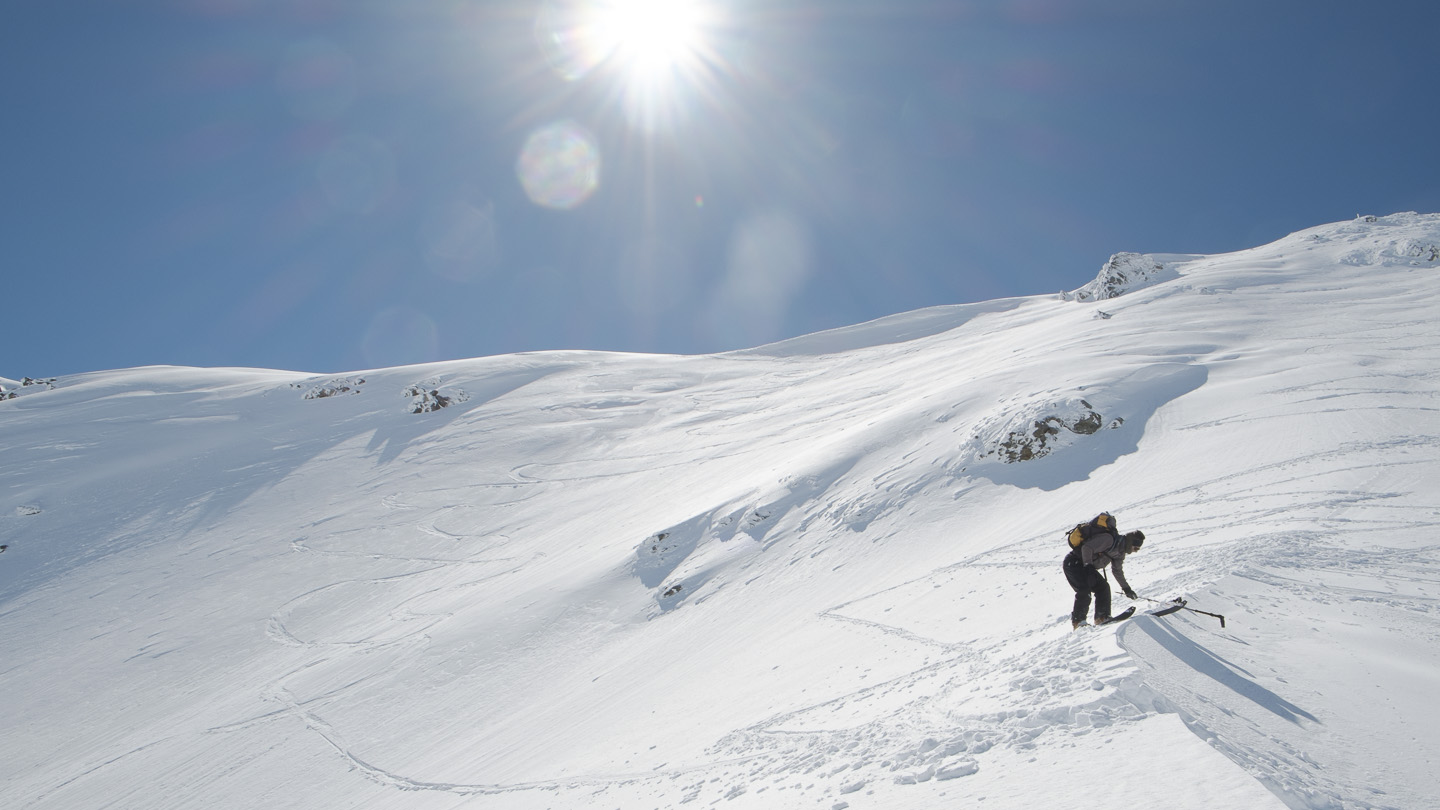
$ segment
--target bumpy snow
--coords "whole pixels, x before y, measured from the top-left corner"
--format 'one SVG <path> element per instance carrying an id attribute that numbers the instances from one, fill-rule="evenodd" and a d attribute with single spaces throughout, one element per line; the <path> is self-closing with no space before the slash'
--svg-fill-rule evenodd
<path id="1" fill-rule="evenodd" d="M 0 689 L 0 805 L 21 808 L 806 808 L 1435 808 L 1440 790 L 1440 533 L 1440 216 L 1405 214 L 1316 227 L 1267 246 L 1223 256 L 1150 256 L 1162 269 L 1112 296 L 1048 296 L 925 310 L 728 355 L 686 357 L 550 352 L 325 376 L 247 369 L 139 368 L 4 385 L 0 411 Z M 1059 570 L 1066 529 L 1103 509 L 1150 538 L 1126 569 L 1140 595 L 1226 616 L 1186 612 L 1070 632 L 1070 593 Z"/>

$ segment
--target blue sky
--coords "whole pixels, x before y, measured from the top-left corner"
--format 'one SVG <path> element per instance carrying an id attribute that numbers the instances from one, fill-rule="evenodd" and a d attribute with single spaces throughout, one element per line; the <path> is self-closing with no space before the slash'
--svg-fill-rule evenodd
<path id="1" fill-rule="evenodd" d="M 1437 158 L 1440 5 L 1424 2 L 1081 0 L 697 0 L 687 25 L 652 29 L 656 8 L 628 17 L 584 0 L 128 0 L 10 0 L 0 27 L 1 269 L 4 286 L 0 376 L 47 376 L 142 365 L 248 366 L 331 372 L 530 350 L 595 349 L 689 354 L 734 349 L 931 305 L 1052 292 L 1085 284 L 1113 251 L 1222 253 L 1267 242 L 1301 228 L 1371 212 L 1440 211 L 1440 162 Z"/>

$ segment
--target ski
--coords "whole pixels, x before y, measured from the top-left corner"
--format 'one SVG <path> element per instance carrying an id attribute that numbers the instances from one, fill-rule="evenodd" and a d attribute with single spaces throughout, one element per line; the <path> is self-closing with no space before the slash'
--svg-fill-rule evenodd
<path id="1" fill-rule="evenodd" d="M 1139 597 L 1147 601 L 1162 605 L 1163 606 L 1153 611 L 1148 611 L 1146 615 L 1157 616 L 1164 616 L 1172 614 L 1181 609 L 1185 609 L 1188 601 L 1180 597 L 1164 602 L 1146 597 Z"/>
<path id="2" fill-rule="evenodd" d="M 1102 622 L 1098 622 L 1097 625 L 1103 625 L 1117 622 L 1125 620 L 1131 617 L 1135 612 L 1135 607 L 1131 606 L 1124 611 Z"/>

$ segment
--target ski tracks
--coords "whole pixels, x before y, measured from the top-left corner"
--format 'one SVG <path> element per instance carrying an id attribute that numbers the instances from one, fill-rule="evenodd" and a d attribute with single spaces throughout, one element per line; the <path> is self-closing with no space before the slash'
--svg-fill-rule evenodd
<path id="1" fill-rule="evenodd" d="M 1162 714 L 1177 714 L 1195 734 L 1250 774 L 1287 805 L 1303 809 L 1384 810 L 1401 807 L 1375 777 L 1324 775 L 1338 754 L 1295 732 L 1322 722 L 1304 708 L 1303 691 L 1286 686 L 1284 675 L 1260 676 L 1225 658 L 1206 640 L 1244 646 L 1239 636 L 1176 615 L 1160 621 L 1143 615 L 1112 633 L 1094 631 L 1055 637 L 1043 626 L 1026 634 L 1029 640 L 1008 644 L 961 641 L 923 629 L 940 623 L 888 621 L 865 609 L 867 600 L 908 591 L 924 595 L 946 577 L 975 566 L 1035 567 L 1014 558 L 1050 552 L 1055 539 L 1046 535 L 1008 546 L 823 611 L 820 617 L 933 648 L 942 660 L 903 676 L 738 730 L 721 741 L 716 751 L 753 759 L 751 779 L 782 782 L 800 775 L 809 787 L 841 796 L 885 780 L 904 785 L 977 773 L 991 747 L 1026 748 L 1044 734 L 1083 735 Z M 1231 474 L 1119 507 L 1155 536 L 1182 535 L 1181 540 L 1146 550 L 1145 567 L 1174 573 L 1152 585 L 1166 593 L 1193 593 L 1238 573 L 1282 593 L 1265 604 L 1278 609 L 1316 602 L 1345 610 L 1370 604 L 1389 611 L 1398 631 L 1435 642 L 1434 616 L 1440 612 L 1440 586 L 1435 578 L 1440 546 L 1412 544 L 1440 527 L 1440 509 L 1416 510 L 1411 492 L 1354 488 L 1352 479 L 1412 465 L 1418 475 L 1434 464 L 1422 448 L 1434 440 L 1423 437 L 1419 447 L 1414 439 L 1353 444 Z M 1176 678 L 1208 684 L 1208 692 L 1177 688 Z M 1324 515 L 1297 529 L 1294 514 Z M 1369 796 L 1346 790 L 1369 779 Z M 1411 537 L 1410 547 L 1380 543 Z M 1263 596 L 1252 595 L 1252 607 L 1263 610 Z M 1172 510 L 1176 520 L 1156 520 Z M 1262 721 L 1242 719 L 1248 710 Z M 876 605 L 899 605 L 898 597 Z"/>
<path id="2" fill-rule="evenodd" d="M 995 748 L 1027 749 L 1045 734 L 1069 734 L 1080 738 L 1096 729 L 1140 720 L 1156 711 L 1136 704 L 1136 670 L 1113 645 L 1113 633 L 1069 634 L 1043 641 L 1028 652 L 997 662 L 992 650 L 916 637 L 913 633 L 840 615 L 831 610 L 824 616 L 931 645 L 950 654 L 915 671 L 797 711 L 786 712 L 726 736 L 715 751 L 752 760 L 748 778 L 754 783 L 787 784 L 837 798 L 885 783 L 901 786 L 961 778 L 980 772 L 987 752 Z"/>
<path id="3" fill-rule="evenodd" d="M 895 605 L 911 591 L 924 596 L 938 589 L 937 578 L 978 565 L 973 559 L 821 611 L 819 617 L 933 649 L 938 657 L 913 671 L 794 711 L 781 713 L 727 735 L 716 745 L 713 753 L 750 762 L 741 787 L 790 788 L 812 796 L 840 797 L 885 784 L 901 786 L 961 778 L 980 772 L 987 752 L 995 748 L 1026 749 L 1047 733 L 1083 736 L 1099 728 L 1140 720 L 1158 711 L 1134 700 L 1138 690 L 1136 669 L 1113 643 L 1114 633 L 1070 634 L 1047 620 L 1026 633 L 1025 640 L 945 640 L 900 624 L 859 616 L 866 601 L 889 595 Z M 1031 566 L 1009 563 L 1018 576 Z"/>
<path id="4" fill-rule="evenodd" d="M 424 507 L 423 498 L 395 493 L 380 499 L 381 509 L 389 513 L 420 513 L 398 526 L 334 531 L 314 538 L 305 535 L 290 542 L 291 552 L 336 561 L 342 571 L 361 573 L 379 568 L 375 575 L 343 577 L 298 594 L 276 609 L 266 622 L 266 634 L 274 643 L 312 657 L 260 689 L 260 698 L 283 706 L 275 711 L 209 729 L 213 734 L 240 731 L 277 719 L 294 716 L 368 780 L 394 789 L 443 791 L 468 795 L 507 792 L 525 786 L 448 784 L 414 780 L 364 760 L 354 752 L 338 729 L 325 719 L 324 707 L 345 699 L 356 688 L 383 675 L 394 658 L 422 651 L 429 643 L 429 632 L 452 616 L 452 611 L 435 607 L 447 604 L 447 594 L 517 572 L 542 554 L 538 551 L 523 558 L 496 554 L 510 539 L 502 535 L 476 535 L 466 530 L 477 522 L 466 510 L 503 507 L 529 496 L 514 497 L 514 487 L 501 487 L 478 498 L 481 504 Z M 292 683 L 300 678 L 323 691 L 303 700 L 295 698 Z M 404 526 L 412 526 L 415 533 L 406 538 Z"/>
<path id="5" fill-rule="evenodd" d="M 1299 727 L 1316 722 L 1296 695 L 1226 660 L 1206 638 L 1213 630 L 1169 616 L 1165 621 L 1139 617 L 1117 631 L 1061 632 L 1057 610 L 1017 640 L 953 632 L 962 619 L 917 602 L 934 620 L 887 621 L 867 602 L 890 596 L 918 599 L 978 565 L 1058 579 L 1058 569 L 1020 558 L 1051 559 L 1056 538 L 1048 535 L 997 548 L 894 587 L 859 597 L 819 612 L 819 618 L 934 650 L 934 659 L 914 671 L 734 730 L 717 742 L 706 761 L 644 774 L 605 774 L 514 784 L 465 784 L 416 780 L 359 757 L 323 716 L 323 701 L 298 702 L 280 684 L 271 694 L 368 780 L 390 788 L 474 795 L 538 791 L 586 791 L 613 798 L 639 796 L 671 805 L 712 803 L 766 791 L 793 803 L 840 799 L 884 783 L 902 786 L 966 777 L 981 771 L 992 748 L 1025 750 L 1046 735 L 1084 736 L 1163 714 L 1176 714 L 1200 737 L 1295 808 L 1389 808 L 1397 805 L 1342 796 L 1343 779 L 1325 781 L 1311 752 L 1280 732 L 1219 722 L 1236 695 L 1277 722 Z M 1430 536 L 1440 524 L 1440 510 L 1415 510 L 1404 505 L 1409 493 L 1355 487 L 1352 480 L 1409 466 L 1426 471 L 1435 436 L 1351 444 L 1211 477 L 1201 483 L 1112 507 L 1160 541 L 1145 550 L 1144 569 L 1171 573 L 1149 585 L 1166 593 L 1192 593 L 1238 571 L 1299 598 L 1382 602 L 1433 622 L 1440 594 L 1420 591 L 1433 580 L 1436 549 L 1354 548 L 1345 534 Z M 377 556 L 360 550 L 318 549 L 302 537 L 294 550 L 423 566 L 403 574 L 333 583 L 298 596 L 272 617 L 272 637 L 281 644 L 343 655 L 409 640 L 423 643 L 425 624 L 402 637 L 320 638 L 289 626 L 306 601 L 340 595 L 346 588 L 380 588 L 460 565 L 491 564 L 492 559 L 444 559 L 437 555 Z M 397 494 L 381 502 L 387 511 L 420 513 L 418 533 L 447 544 L 467 541 L 463 506 L 426 507 Z M 1414 584 L 1413 593 L 1385 593 L 1340 585 L 1319 596 L 1313 586 L 1286 576 L 1285 570 L 1353 570 L 1357 568 Z M 565 469 L 533 465 L 514 471 L 524 487 L 597 474 L 583 462 Z M 1177 689 L 1153 647 L 1175 658 L 1218 695 Z M 1296 785 L 1328 785 L 1321 793 L 1301 795 Z M 1296 527 L 1294 514 L 1329 515 Z"/>

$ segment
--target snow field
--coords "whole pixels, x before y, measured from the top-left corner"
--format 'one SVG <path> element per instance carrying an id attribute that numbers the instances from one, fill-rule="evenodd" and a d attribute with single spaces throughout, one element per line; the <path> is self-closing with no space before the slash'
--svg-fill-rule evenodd
<path id="1" fill-rule="evenodd" d="M 729 355 L 681 358 L 548 352 L 329 376 L 255 370 L 137 369 L 79 375 L 1 401 L 0 556 L 0 686 L 10 698 L 0 730 L 0 801 L 18 807 L 792 808 L 1069 807 L 1423 808 L 1436 806 L 1437 565 L 1440 334 L 1433 327 L 1440 217 L 1401 215 L 1320 227 L 1228 256 L 1156 256 L 1164 271 L 1113 300 L 1033 298 L 921 311 Z M 1188 612 L 1070 633 L 1062 533 L 1103 508 L 1150 538 L 1126 569 L 1140 593 L 1226 615 L 1228 624 Z M 417 391 L 439 392 L 449 406 L 416 414 Z"/>

